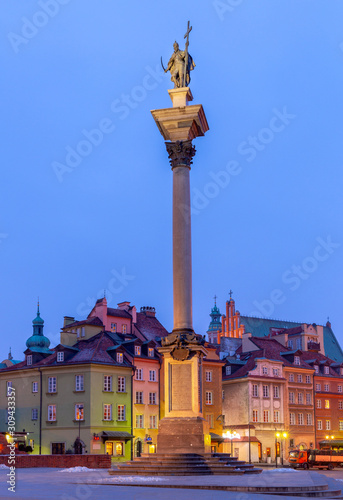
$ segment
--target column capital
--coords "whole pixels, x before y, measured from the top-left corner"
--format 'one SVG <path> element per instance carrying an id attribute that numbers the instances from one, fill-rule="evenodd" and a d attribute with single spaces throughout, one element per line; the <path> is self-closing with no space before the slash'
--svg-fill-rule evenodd
<path id="1" fill-rule="evenodd" d="M 184 141 L 166 142 L 166 147 L 172 169 L 178 166 L 184 166 L 190 168 L 192 163 L 192 159 L 196 153 L 196 149 L 192 144 L 191 140 Z"/>

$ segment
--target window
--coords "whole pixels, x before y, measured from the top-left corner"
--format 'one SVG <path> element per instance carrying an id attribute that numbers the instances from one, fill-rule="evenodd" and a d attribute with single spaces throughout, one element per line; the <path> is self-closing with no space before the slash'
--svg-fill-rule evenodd
<path id="1" fill-rule="evenodd" d="M 321 391 L 321 384 L 318 384 L 318 383 L 314 386 L 316 387 L 316 391 Z"/>
<path id="2" fill-rule="evenodd" d="M 339 430 L 342 431 L 343 429 L 343 420 L 339 420 Z"/>
<path id="3" fill-rule="evenodd" d="M 295 413 L 290 413 L 290 425 L 295 425 Z"/>
<path id="4" fill-rule="evenodd" d="M 298 356 L 294 356 L 294 364 L 296 365 L 300 365 L 300 357 Z"/>
<path id="5" fill-rule="evenodd" d="M 126 392 L 126 378 L 121 376 L 118 376 L 118 383 L 117 392 Z"/>
<path id="6" fill-rule="evenodd" d="M 112 376 L 104 375 L 104 386 L 103 390 L 106 392 L 112 392 Z"/>
<path id="7" fill-rule="evenodd" d="M 225 392 L 226 391 L 222 390 L 222 400 L 226 399 L 225 398 Z"/>
<path id="8" fill-rule="evenodd" d="M 136 371 L 136 380 L 143 380 L 143 369 L 141 368 L 137 368 Z"/>
<path id="9" fill-rule="evenodd" d="M 27 365 L 32 365 L 32 355 L 27 355 Z"/>
<path id="10" fill-rule="evenodd" d="M 288 340 L 288 347 L 292 349 L 293 349 L 293 341 L 292 340 Z"/>
<path id="11" fill-rule="evenodd" d="M 269 397 L 269 386 L 265 385 L 263 385 L 263 397 Z"/>
<path id="12" fill-rule="evenodd" d="M 306 425 L 312 425 L 312 414 L 308 413 L 306 416 Z"/>
<path id="13" fill-rule="evenodd" d="M 322 430 L 322 420 L 317 420 L 317 430 Z"/>
<path id="14" fill-rule="evenodd" d="M 289 403 L 294 404 L 294 392 L 289 392 Z"/>
<path id="15" fill-rule="evenodd" d="M 75 420 L 79 420 L 83 421 L 84 419 L 84 405 L 79 403 L 80 404 L 75 404 Z"/>
<path id="16" fill-rule="evenodd" d="M 342 393 L 342 385 L 338 385 L 337 390 L 338 388 L 338 393 Z"/>
<path id="17" fill-rule="evenodd" d="M 325 430 L 330 430 L 331 428 L 331 422 L 330 420 L 326 420 L 325 423 Z"/>
<path id="18" fill-rule="evenodd" d="M 81 337 L 80 336 L 80 328 L 77 328 L 77 338 Z"/>
<path id="19" fill-rule="evenodd" d="M 324 384 L 324 390 L 325 392 L 329 392 L 329 384 Z"/>
<path id="20" fill-rule="evenodd" d="M 115 452 L 116 456 L 123 456 L 124 454 L 124 443 L 122 442 L 116 442 L 115 447 Z"/>
<path id="21" fill-rule="evenodd" d="M 209 427 L 212 428 L 214 427 L 214 415 L 212 414 L 206 414 L 206 417 L 205 418 L 209 424 Z"/>
<path id="22" fill-rule="evenodd" d="M 275 410 L 274 411 L 274 423 L 278 423 L 279 421 L 279 411 Z"/>
<path id="23" fill-rule="evenodd" d="M 149 370 L 149 381 L 156 382 L 157 380 L 156 374 L 156 370 Z"/>
<path id="24" fill-rule="evenodd" d="M 252 418 L 253 422 L 258 422 L 258 410 L 253 410 L 253 413 Z"/>
<path id="25" fill-rule="evenodd" d="M 127 326 L 128 325 L 124 324 L 122 326 L 122 333 L 125 334 L 126 334 L 127 330 Z"/>
<path id="26" fill-rule="evenodd" d="M 32 393 L 38 393 L 38 382 L 32 382 Z"/>
<path id="27" fill-rule="evenodd" d="M 269 410 L 263 410 L 263 422 L 268 423 L 269 421 Z"/>
<path id="28" fill-rule="evenodd" d="M 206 382 L 212 382 L 212 371 L 206 371 L 205 374 L 205 378 Z"/>
<path id="29" fill-rule="evenodd" d="M 64 360 L 64 352 L 59 351 L 58 353 L 57 351 L 57 362 L 63 362 Z"/>
<path id="30" fill-rule="evenodd" d="M 297 338 L 296 341 L 296 347 L 297 349 L 301 349 L 302 345 L 301 347 L 301 338 Z"/>
<path id="31" fill-rule="evenodd" d="M 307 384 L 311 383 L 311 379 L 310 375 L 306 375 L 306 382 Z"/>
<path id="32" fill-rule="evenodd" d="M 48 405 L 48 421 L 56 421 L 56 405 Z"/>
<path id="33" fill-rule="evenodd" d="M 148 350 L 148 357 L 154 357 L 154 348 L 149 347 Z"/>
<path id="34" fill-rule="evenodd" d="M 268 367 L 264 366 L 262 368 L 262 374 L 264 375 L 268 375 Z"/>
<path id="35" fill-rule="evenodd" d="M 136 417 L 136 428 L 144 428 L 144 415 L 140 414 L 137 414 Z"/>
<path id="36" fill-rule="evenodd" d="M 302 374 L 298 374 L 297 377 L 297 381 L 298 383 L 302 383 Z"/>
<path id="37" fill-rule="evenodd" d="M 302 393 L 298 393 L 298 404 L 303 404 L 303 395 Z"/>
<path id="38" fill-rule="evenodd" d="M 324 374 L 329 374 L 329 366 L 325 366 L 324 369 Z"/>
<path id="39" fill-rule="evenodd" d="M 212 391 L 206 391 L 205 398 L 205 403 L 208 405 L 212 405 L 213 403 L 213 395 Z"/>
<path id="40" fill-rule="evenodd" d="M 143 404 L 143 392 L 141 391 L 137 391 L 136 394 L 136 404 Z"/>
<path id="41" fill-rule="evenodd" d="M 343 367 L 341 367 L 340 370 L 340 375 L 343 375 Z"/>
<path id="42" fill-rule="evenodd" d="M 295 374 L 291 373 L 289 375 L 289 382 L 294 382 L 294 375 Z"/>
<path id="43" fill-rule="evenodd" d="M 319 398 L 316 402 L 316 406 L 317 408 L 321 408 L 322 406 L 321 401 Z"/>
<path id="44" fill-rule="evenodd" d="M 150 428 L 152 429 L 156 429 L 157 427 L 157 416 L 155 415 L 151 415 L 150 418 Z"/>
<path id="45" fill-rule="evenodd" d="M 117 352 L 117 353 L 116 357 L 117 363 L 123 363 L 123 353 L 121 352 Z"/>
<path id="46" fill-rule="evenodd" d="M 7 381 L 6 384 L 6 394 L 7 396 L 11 394 L 12 390 L 12 381 Z"/>
<path id="47" fill-rule="evenodd" d="M 276 399 L 278 399 L 280 396 L 279 386 L 274 386 L 273 389 L 273 397 Z"/>
<path id="48" fill-rule="evenodd" d="M 141 346 L 136 345 L 135 348 L 135 354 L 136 356 L 140 356 L 141 354 Z"/>
<path id="49" fill-rule="evenodd" d="M 149 395 L 149 404 L 152 405 L 156 405 L 156 392 L 150 392 Z"/>
<path id="50" fill-rule="evenodd" d="M 338 409 L 342 410 L 343 408 L 343 401 L 339 400 L 341 401 L 338 401 Z"/>
<path id="51" fill-rule="evenodd" d="M 317 374 L 319 373 L 319 369 L 318 365 L 315 365 L 314 367 L 316 375 Z"/>
<path id="52" fill-rule="evenodd" d="M 254 397 L 258 397 L 258 386 L 257 384 L 253 384 L 252 387 L 252 396 Z"/>
<path id="53" fill-rule="evenodd" d="M 298 425 L 303 425 L 304 423 L 303 415 L 304 414 L 300 413 L 298 415 Z"/>
<path id="54" fill-rule="evenodd" d="M 111 421 L 112 419 L 112 404 L 104 404 L 103 409 L 104 409 L 103 418 L 104 421 Z"/>
<path id="55" fill-rule="evenodd" d="M 232 366 L 228 365 L 226 367 L 226 375 L 231 375 L 231 367 Z"/>
<path id="56" fill-rule="evenodd" d="M 125 405 L 118 405 L 117 410 L 117 416 L 118 416 L 117 420 L 120 421 L 125 421 L 126 415 L 126 409 Z"/>
<path id="57" fill-rule="evenodd" d="M 116 333 L 117 329 L 117 324 L 115 323 L 111 323 L 111 332 L 112 332 Z"/>
<path id="58" fill-rule="evenodd" d="M 311 396 L 311 393 L 306 393 L 306 404 L 309 405 L 311 404 L 311 398 L 312 400 Z"/>
<path id="59" fill-rule="evenodd" d="M 279 375 L 279 369 L 277 368 L 273 368 L 273 376 L 278 377 Z"/>
<path id="60" fill-rule="evenodd" d="M 329 409 L 330 407 L 330 402 L 329 400 L 325 400 L 324 403 L 324 407 L 325 409 Z"/>
<path id="61" fill-rule="evenodd" d="M 56 393 L 56 377 L 48 377 L 48 392 L 51 393 Z"/>
<path id="62" fill-rule="evenodd" d="M 81 337 L 85 337 L 85 327 L 81 327 Z"/>
<path id="63" fill-rule="evenodd" d="M 79 392 L 84 390 L 84 376 L 82 375 L 75 375 L 75 391 Z"/>
<path id="64" fill-rule="evenodd" d="M 37 408 L 33 408 L 31 414 L 31 419 L 34 420 L 38 420 L 38 410 Z"/>

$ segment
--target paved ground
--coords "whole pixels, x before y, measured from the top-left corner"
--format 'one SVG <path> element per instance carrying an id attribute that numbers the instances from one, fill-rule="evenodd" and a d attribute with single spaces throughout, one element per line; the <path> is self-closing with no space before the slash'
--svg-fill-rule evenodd
<path id="1" fill-rule="evenodd" d="M 269 500 L 295 497 L 269 495 L 235 492 L 183 489 L 119 486 L 110 485 L 115 476 L 109 476 L 106 470 L 73 473 L 61 472 L 61 469 L 41 468 L 34 469 L 16 469 L 16 493 L 8 492 L 6 483 L 8 470 L 0 470 L 0 499 L 31 500 L 102 500 L 116 497 L 122 500 L 145 500 L 149 499 L 180 500 L 263 500 Z M 304 471 L 277 473 L 269 469 L 257 476 L 213 476 L 180 478 L 176 477 L 170 478 L 172 482 L 181 482 L 201 484 L 221 484 L 264 485 L 273 484 L 300 485 L 329 483 L 330 487 L 336 489 L 343 487 L 343 482 L 334 479 L 343 480 L 343 469 L 322 472 Z M 129 478 L 119 478 L 119 480 L 126 480 Z M 162 478 L 154 478 L 159 481 Z"/>

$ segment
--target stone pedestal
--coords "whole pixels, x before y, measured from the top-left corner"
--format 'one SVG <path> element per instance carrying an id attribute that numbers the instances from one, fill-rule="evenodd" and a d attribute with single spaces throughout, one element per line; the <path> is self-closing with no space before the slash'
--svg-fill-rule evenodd
<path id="1" fill-rule="evenodd" d="M 211 452 L 211 440 L 209 432 L 209 424 L 202 417 L 192 417 L 170 418 L 166 417 L 161 420 L 159 424 L 159 431 L 157 437 L 157 449 L 159 454 L 178 453 L 188 453 L 202 454 Z"/>

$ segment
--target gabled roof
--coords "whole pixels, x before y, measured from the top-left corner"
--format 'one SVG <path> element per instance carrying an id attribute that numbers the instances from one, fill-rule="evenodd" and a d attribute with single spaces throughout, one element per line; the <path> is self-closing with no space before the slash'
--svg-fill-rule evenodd
<path id="1" fill-rule="evenodd" d="M 125 318 L 130 319 L 132 318 L 131 314 L 125 310 L 121 309 L 109 308 L 107 308 L 107 315 L 109 316 Z"/>

